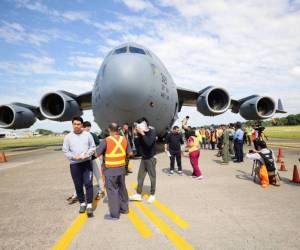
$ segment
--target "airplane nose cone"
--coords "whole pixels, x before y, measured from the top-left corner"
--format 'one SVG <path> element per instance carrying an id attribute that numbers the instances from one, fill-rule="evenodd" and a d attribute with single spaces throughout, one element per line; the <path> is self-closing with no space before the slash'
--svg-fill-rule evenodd
<path id="1" fill-rule="evenodd" d="M 110 100 L 112 102 L 120 109 L 129 111 L 138 108 L 146 102 L 149 97 L 151 91 L 152 79 L 152 71 L 151 67 L 149 63 L 143 56 L 126 54 L 122 55 L 113 56 L 106 66 L 105 74 L 104 78 L 107 91 L 109 92 Z"/>

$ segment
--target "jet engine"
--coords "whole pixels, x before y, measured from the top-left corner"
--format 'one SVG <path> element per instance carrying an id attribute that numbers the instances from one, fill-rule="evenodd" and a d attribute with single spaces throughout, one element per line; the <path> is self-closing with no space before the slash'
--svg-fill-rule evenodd
<path id="1" fill-rule="evenodd" d="M 268 97 L 257 96 L 248 100 L 241 104 L 239 112 L 242 117 L 247 120 L 251 120 L 266 119 L 272 117 L 276 110 L 276 106 L 274 101 L 272 98 Z"/>
<path id="2" fill-rule="evenodd" d="M 0 106 L 0 126 L 1 128 L 10 129 L 17 129 L 28 128 L 35 123 L 36 119 L 36 117 L 33 111 L 28 108 L 19 105 L 14 103 L 12 103 L 12 104 Z"/>
<path id="3" fill-rule="evenodd" d="M 213 116 L 221 114 L 227 111 L 230 105 L 231 100 L 229 95 L 227 91 L 225 89 L 217 87 L 208 87 L 200 91 L 200 95 L 197 100 L 197 110 L 204 115 L 209 116 Z"/>
<path id="4" fill-rule="evenodd" d="M 56 92 L 52 92 L 45 94 L 42 98 L 40 102 L 40 110 L 43 116 L 47 118 L 48 119 L 58 121 L 70 121 L 75 116 L 80 116 L 82 115 L 82 111 L 77 101 L 76 100 L 76 95 L 63 91 L 58 91 Z"/>

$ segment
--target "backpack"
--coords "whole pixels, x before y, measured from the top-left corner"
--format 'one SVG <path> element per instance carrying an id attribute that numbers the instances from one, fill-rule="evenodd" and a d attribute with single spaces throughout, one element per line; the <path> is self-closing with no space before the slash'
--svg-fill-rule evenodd
<path id="1" fill-rule="evenodd" d="M 275 163 L 272 156 L 272 152 L 273 151 L 269 150 L 269 153 L 264 154 L 260 152 L 259 153 L 259 154 L 264 161 L 268 172 L 274 171 L 276 170 L 275 165 Z"/>

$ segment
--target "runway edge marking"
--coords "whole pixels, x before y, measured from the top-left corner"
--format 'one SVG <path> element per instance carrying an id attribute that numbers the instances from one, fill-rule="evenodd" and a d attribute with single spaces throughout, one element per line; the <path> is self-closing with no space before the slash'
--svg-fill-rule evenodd
<path id="1" fill-rule="evenodd" d="M 141 202 L 133 202 L 133 204 L 141 210 L 150 220 L 172 243 L 179 249 L 186 250 L 190 250 L 194 249 L 193 246 L 183 239 L 179 234 L 172 230 L 166 222 L 155 214 L 151 209 L 146 206 Z M 130 191 L 128 193 L 131 195 Z"/>
<path id="2" fill-rule="evenodd" d="M 151 230 L 145 223 L 131 207 L 129 207 L 129 210 L 128 217 L 131 221 L 132 223 L 140 234 L 145 238 L 151 237 L 153 234 Z"/>
<path id="3" fill-rule="evenodd" d="M 177 225 L 181 228 L 183 229 L 187 229 L 189 226 L 189 224 L 174 212 L 163 204 L 157 200 L 155 200 L 152 204 L 156 207 L 164 214 L 169 218 Z M 137 185 L 136 183 L 132 182 L 131 185 L 133 189 L 136 189 Z M 148 194 L 144 193 L 141 194 L 147 199 L 149 196 Z"/>

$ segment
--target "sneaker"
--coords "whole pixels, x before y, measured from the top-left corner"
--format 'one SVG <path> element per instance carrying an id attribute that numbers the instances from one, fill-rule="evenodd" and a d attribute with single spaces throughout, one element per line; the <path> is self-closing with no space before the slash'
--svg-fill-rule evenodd
<path id="1" fill-rule="evenodd" d="M 87 216 L 90 218 L 94 216 L 93 213 L 93 208 L 92 207 L 88 207 L 86 210 L 87 212 Z"/>
<path id="2" fill-rule="evenodd" d="M 123 214 L 128 214 L 129 212 L 129 210 L 123 211 L 125 210 L 120 210 L 120 213 Z"/>
<path id="3" fill-rule="evenodd" d="M 141 194 L 136 194 L 138 193 L 135 194 L 130 196 L 129 199 L 132 201 L 141 201 L 142 199 L 142 198 Z"/>
<path id="4" fill-rule="evenodd" d="M 195 177 L 195 179 L 200 180 L 204 179 L 203 178 L 202 174 L 201 176 Z"/>
<path id="5" fill-rule="evenodd" d="M 87 207 L 85 203 L 84 203 L 80 205 L 79 213 L 85 213 Z"/>
<path id="6" fill-rule="evenodd" d="M 149 203 L 153 203 L 155 200 L 155 195 L 150 195 L 150 196 L 147 201 Z"/>
<path id="7" fill-rule="evenodd" d="M 173 175 L 174 173 L 173 169 L 172 171 L 171 169 L 169 172 L 169 175 Z"/>
<path id="8" fill-rule="evenodd" d="M 183 175 L 183 171 L 178 171 L 179 176 L 180 175 Z"/>

